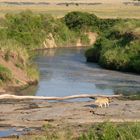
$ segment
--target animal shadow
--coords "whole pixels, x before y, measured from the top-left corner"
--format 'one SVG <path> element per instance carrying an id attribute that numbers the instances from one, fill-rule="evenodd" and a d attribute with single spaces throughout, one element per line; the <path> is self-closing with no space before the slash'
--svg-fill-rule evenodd
<path id="1" fill-rule="evenodd" d="M 98 106 L 94 104 L 90 104 L 92 105 L 85 105 L 84 107 L 97 108 Z"/>

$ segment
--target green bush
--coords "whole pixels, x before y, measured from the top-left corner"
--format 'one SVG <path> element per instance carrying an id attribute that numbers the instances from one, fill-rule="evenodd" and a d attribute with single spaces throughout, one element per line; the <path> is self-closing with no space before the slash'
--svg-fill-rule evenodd
<path id="1" fill-rule="evenodd" d="M 12 72 L 7 68 L 0 64 L 0 81 L 4 82 L 8 82 L 12 81 Z"/>
<path id="2" fill-rule="evenodd" d="M 102 53 L 108 49 L 110 49 L 113 43 L 104 37 L 99 37 L 101 38 L 98 38 L 96 42 L 93 46 L 93 47 L 86 50 L 85 55 L 87 59 L 88 62 L 99 62 L 101 54 L 102 51 Z"/>
<path id="3" fill-rule="evenodd" d="M 105 53 L 101 55 L 100 60 L 100 64 L 104 67 L 110 69 L 114 69 L 124 71 L 129 69 L 130 58 L 129 57 L 127 53 L 124 52 L 126 51 L 121 50 L 118 48 L 114 48 L 112 51 L 111 49 L 106 51 Z"/>
<path id="4" fill-rule="evenodd" d="M 44 38 L 45 34 L 44 28 L 45 28 L 43 16 L 34 14 L 30 11 L 24 11 L 18 14 L 8 14 L 4 17 L 6 17 L 5 22 L 7 29 L 7 37 L 10 38 L 14 39 L 21 43 L 25 46 L 27 47 L 30 46 L 37 46 L 41 44 Z"/>
<path id="5" fill-rule="evenodd" d="M 140 48 L 138 44 L 140 43 L 137 42 L 130 42 L 132 43 L 127 46 L 122 47 L 120 46 L 113 47 L 109 49 L 105 49 L 102 51 L 101 52 L 100 59 L 99 63 L 104 67 L 110 69 L 125 71 L 129 71 L 133 72 L 140 73 Z"/>
<path id="6" fill-rule="evenodd" d="M 99 32 L 100 30 L 101 35 L 102 34 L 108 35 L 110 32 L 113 26 L 114 26 L 118 23 L 121 22 L 121 19 L 99 19 L 97 23 L 96 22 L 97 26 Z"/>
<path id="7" fill-rule="evenodd" d="M 138 59 L 133 60 L 132 65 L 131 63 L 132 68 L 135 72 L 140 73 L 140 57 L 136 58 Z"/>
<path id="8" fill-rule="evenodd" d="M 6 30 L 0 32 L 0 34 L 5 34 L 6 38 L 15 40 L 22 44 L 22 47 L 27 47 L 25 48 L 29 49 L 37 47 L 39 48 L 43 43 L 43 42 L 47 37 L 48 34 L 51 33 L 55 39 L 56 42 L 58 46 L 63 46 L 67 45 L 76 44 L 77 38 L 78 40 L 79 35 L 82 35 L 82 33 L 74 31 L 69 29 L 69 26 L 67 26 L 65 20 L 63 19 L 55 19 L 51 16 L 46 14 L 35 14 L 30 11 L 23 11 L 23 12 L 16 14 L 7 14 L 5 18 L 5 27 L 8 27 L 4 29 Z M 85 42 L 87 43 L 88 41 L 86 37 L 81 36 L 82 39 L 85 44 Z M 93 16 L 91 15 L 88 17 L 90 18 Z M 87 14 L 85 13 L 81 13 L 85 15 Z"/>
<path id="9" fill-rule="evenodd" d="M 98 20 L 97 16 L 96 16 L 93 14 L 86 13 L 82 12 L 80 12 L 74 11 L 76 12 L 71 12 L 66 15 L 65 14 L 64 20 L 66 24 L 70 29 L 77 30 L 86 30 L 92 27 L 92 26 L 96 26 L 96 24 Z"/>
<path id="10" fill-rule="evenodd" d="M 78 34 L 76 32 L 72 31 L 66 26 L 64 22 L 60 20 L 56 20 L 54 23 L 53 30 L 52 28 L 52 33 L 58 46 L 70 46 L 77 43 L 76 42 L 76 41 L 78 37 Z"/>
<path id="11" fill-rule="evenodd" d="M 108 31 L 106 31 L 103 29 L 103 33 L 100 33 L 100 37 L 96 42 L 92 48 L 86 51 L 85 55 L 88 61 L 98 62 L 100 65 L 106 68 L 111 69 L 123 71 L 129 71 L 133 72 L 140 73 L 140 48 L 139 43 L 140 45 L 140 40 L 138 35 L 140 34 L 140 30 L 138 30 L 140 24 L 139 20 L 114 20 L 113 22 L 109 21 L 110 22 L 109 25 L 111 24 L 115 26 L 111 27 L 110 28 Z M 104 26 L 99 28 L 107 28 L 108 24 L 107 25 L 108 20 L 106 20 L 105 24 L 104 21 L 101 25 L 103 24 Z M 104 31 L 106 32 L 105 34 Z"/>

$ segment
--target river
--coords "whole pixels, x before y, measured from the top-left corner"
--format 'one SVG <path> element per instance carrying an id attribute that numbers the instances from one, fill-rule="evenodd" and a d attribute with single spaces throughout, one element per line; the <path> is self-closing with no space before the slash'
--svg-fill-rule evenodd
<path id="1" fill-rule="evenodd" d="M 86 58 L 84 56 L 84 49 L 68 48 L 61 48 L 57 49 L 50 49 L 42 51 L 38 51 L 34 61 L 37 65 L 39 69 L 40 73 L 40 80 L 38 86 L 32 87 L 25 89 L 26 93 L 38 96 L 65 96 L 77 94 L 104 94 L 108 95 L 117 94 L 129 94 L 140 93 L 140 75 L 137 75 L 133 74 L 114 71 L 101 68 L 98 64 L 94 63 L 88 63 L 86 62 Z"/>
<path id="2" fill-rule="evenodd" d="M 25 95 L 46 96 L 65 96 L 77 94 L 104 94 L 108 95 L 124 93 L 122 94 L 136 94 L 136 93 L 140 94 L 140 75 L 137 75 L 133 74 L 114 71 L 101 68 L 100 66 L 94 63 L 87 63 L 85 58 L 84 55 L 84 49 L 68 48 L 60 48 L 58 49 L 50 49 L 36 52 L 36 57 L 34 58 L 34 62 L 38 66 L 40 73 L 40 80 L 38 85 L 36 86 L 31 86 L 28 88 L 21 91 L 20 92 L 21 95 Z M 21 131 L 18 132 L 16 128 L 12 127 L 13 128 L 4 129 L 0 130 L 0 137 L 9 136 L 14 134 L 19 135 L 20 135 L 27 131 L 28 130 Z M 76 99 L 76 101 L 79 101 L 88 100 L 90 99 Z M 19 96 L 19 91 L 18 94 Z"/>

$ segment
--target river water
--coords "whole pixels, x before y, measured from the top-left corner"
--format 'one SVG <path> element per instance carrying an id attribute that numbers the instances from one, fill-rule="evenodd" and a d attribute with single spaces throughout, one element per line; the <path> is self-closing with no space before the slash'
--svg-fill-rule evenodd
<path id="1" fill-rule="evenodd" d="M 43 51 L 38 51 L 34 61 L 38 66 L 40 73 L 40 80 L 38 86 L 37 86 L 33 88 L 32 87 L 28 89 L 28 94 L 30 94 L 38 96 L 65 96 L 77 94 L 104 94 L 109 95 L 121 93 L 126 94 L 132 94 L 140 92 L 140 75 L 131 74 L 108 70 L 102 68 L 98 65 L 94 63 L 87 63 L 85 58 L 84 55 L 84 49 L 69 48 L 60 48 L 58 49 L 50 49 Z"/>
<path id="2" fill-rule="evenodd" d="M 40 73 L 40 80 L 38 85 L 36 86 L 31 86 L 28 88 L 20 92 L 21 95 L 25 95 L 47 96 L 65 96 L 77 94 L 104 94 L 108 95 L 117 94 L 140 94 L 140 75 L 131 74 L 129 73 L 125 73 L 109 70 L 104 69 L 102 68 L 98 65 L 94 63 L 87 63 L 85 58 L 84 55 L 84 49 L 69 48 L 61 48 L 57 49 L 50 49 L 43 51 L 38 51 L 34 60 L 34 63 L 36 63 L 39 69 Z M 14 128 L 0 130 L 0 137 L 10 136 L 11 135 L 16 134 L 14 135 L 19 135 L 23 134 L 23 132 L 19 132 Z M 76 99 L 76 101 L 79 101 L 88 100 L 90 99 Z M 18 94 L 19 96 L 19 91 Z"/>

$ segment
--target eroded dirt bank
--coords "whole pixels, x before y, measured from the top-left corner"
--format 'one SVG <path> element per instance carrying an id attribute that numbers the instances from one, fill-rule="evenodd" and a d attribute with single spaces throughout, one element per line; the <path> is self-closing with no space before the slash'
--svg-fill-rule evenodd
<path id="1" fill-rule="evenodd" d="M 140 102 L 138 101 L 131 101 L 115 100 L 111 103 L 109 108 L 97 108 L 94 103 L 94 101 L 84 102 L 52 102 L 48 103 L 47 101 L 25 100 L 0 100 L 0 128 L 2 129 L 5 127 L 9 128 L 13 127 L 24 128 L 38 128 L 47 123 L 57 126 L 61 126 L 64 127 L 65 125 L 69 125 L 69 126 L 73 125 L 73 124 L 77 126 L 81 124 L 91 124 L 97 122 L 109 121 L 116 122 L 120 122 L 127 121 L 129 122 L 140 121 Z"/>

